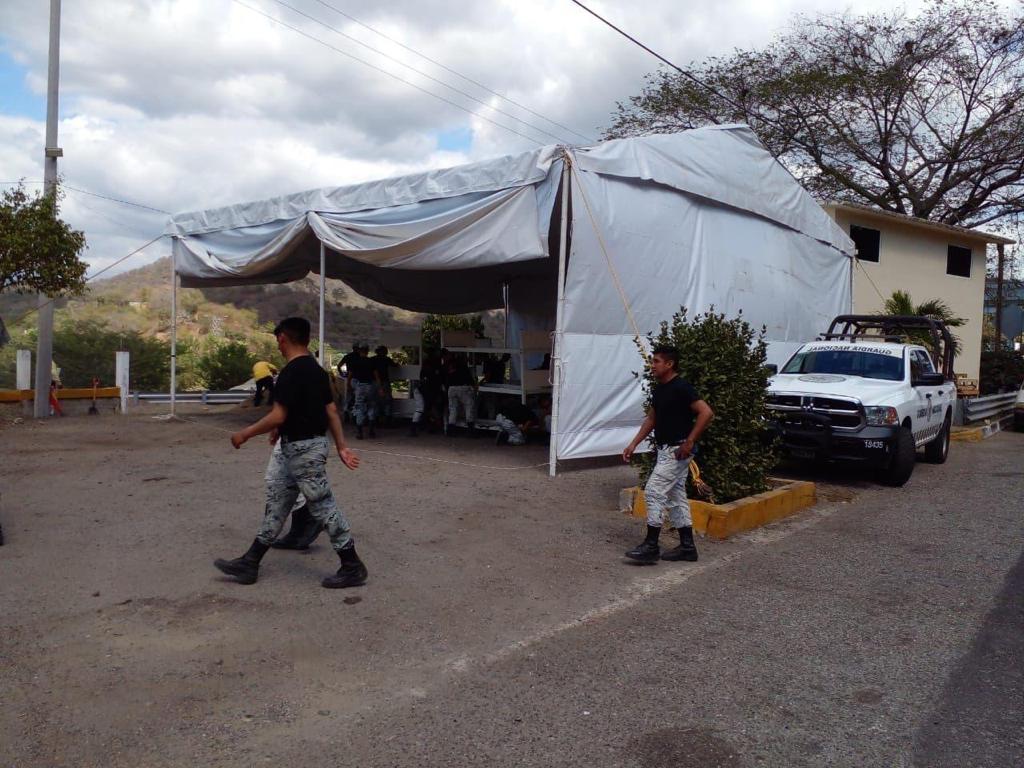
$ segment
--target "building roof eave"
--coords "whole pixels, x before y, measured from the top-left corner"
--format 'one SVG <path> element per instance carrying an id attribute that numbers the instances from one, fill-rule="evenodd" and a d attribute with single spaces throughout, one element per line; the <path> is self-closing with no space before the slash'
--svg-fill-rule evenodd
<path id="1" fill-rule="evenodd" d="M 936 232 L 968 238 L 994 244 L 1015 245 L 1016 241 L 1010 238 L 970 228 L 956 226 L 871 207 L 852 203 L 837 201 L 827 201 L 821 204 L 828 211 L 841 211 L 852 214 L 860 215 L 882 220 L 894 221 L 905 225 Z"/>

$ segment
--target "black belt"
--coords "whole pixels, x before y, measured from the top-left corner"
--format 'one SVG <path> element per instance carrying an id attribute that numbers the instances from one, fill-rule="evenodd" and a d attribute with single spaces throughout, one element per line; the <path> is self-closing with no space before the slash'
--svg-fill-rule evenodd
<path id="1" fill-rule="evenodd" d="M 301 441 L 325 437 L 325 434 L 304 433 L 300 433 L 296 435 L 280 435 L 280 440 L 282 444 L 286 444 Z"/>

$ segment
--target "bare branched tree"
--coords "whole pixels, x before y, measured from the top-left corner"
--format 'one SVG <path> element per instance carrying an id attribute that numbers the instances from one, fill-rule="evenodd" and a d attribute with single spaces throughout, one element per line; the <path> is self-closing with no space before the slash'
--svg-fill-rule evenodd
<path id="1" fill-rule="evenodd" d="M 785 34 L 763 50 L 747 50 L 689 65 L 685 75 L 668 69 L 651 74 L 641 94 L 621 105 L 606 138 L 679 130 L 703 125 L 743 122 L 751 125 L 771 152 L 816 196 L 872 205 L 885 210 L 962 226 L 978 226 L 1024 210 L 1024 16 L 1006 14 L 993 0 L 935 0 L 922 14 L 912 18 L 900 13 L 887 15 L 798 17 Z"/>

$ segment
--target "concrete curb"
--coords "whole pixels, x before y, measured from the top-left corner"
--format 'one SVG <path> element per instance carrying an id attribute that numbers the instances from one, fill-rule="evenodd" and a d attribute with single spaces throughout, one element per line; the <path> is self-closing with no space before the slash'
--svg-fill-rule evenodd
<path id="1" fill-rule="evenodd" d="M 815 483 L 804 481 L 771 480 L 778 486 L 769 491 L 719 505 L 697 500 L 690 501 L 694 530 L 713 539 L 722 540 L 741 532 L 761 527 L 769 523 L 792 515 L 816 504 L 816 488 Z M 620 505 L 625 513 L 638 518 L 646 518 L 646 506 L 642 489 L 633 486 L 620 492 Z"/>
<path id="2" fill-rule="evenodd" d="M 1001 431 L 1012 428 L 1013 420 L 1013 415 L 976 427 L 954 427 L 950 435 L 951 441 L 973 443 L 987 439 L 997 434 Z"/>

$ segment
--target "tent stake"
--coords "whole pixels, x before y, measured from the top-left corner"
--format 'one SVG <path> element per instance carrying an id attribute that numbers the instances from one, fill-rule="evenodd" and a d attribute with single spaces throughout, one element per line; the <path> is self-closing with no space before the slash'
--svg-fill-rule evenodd
<path id="1" fill-rule="evenodd" d="M 570 154 L 566 150 L 563 157 L 561 200 L 561 211 L 556 316 L 551 363 L 552 381 L 552 403 L 549 460 L 549 476 L 554 477 L 556 473 L 558 433 L 558 424 L 561 376 L 562 331 L 566 258 L 569 187 L 570 182 L 569 173 Z M 525 370 L 521 375 L 525 376 Z"/>

